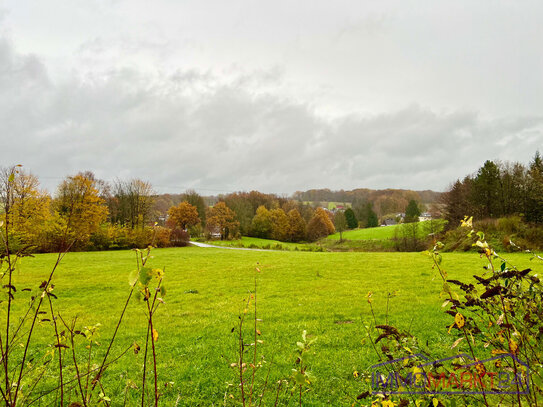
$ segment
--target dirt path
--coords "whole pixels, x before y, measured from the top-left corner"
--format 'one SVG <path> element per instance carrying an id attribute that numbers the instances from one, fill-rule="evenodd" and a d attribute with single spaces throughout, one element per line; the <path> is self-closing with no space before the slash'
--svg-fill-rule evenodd
<path id="1" fill-rule="evenodd" d="M 246 248 L 230 247 L 224 246 L 212 245 L 205 243 L 190 241 L 189 243 L 194 246 L 205 248 L 212 248 L 225 249 L 232 250 L 253 251 L 261 251 L 265 252 L 274 251 L 276 250 L 257 249 L 251 248 Z"/>

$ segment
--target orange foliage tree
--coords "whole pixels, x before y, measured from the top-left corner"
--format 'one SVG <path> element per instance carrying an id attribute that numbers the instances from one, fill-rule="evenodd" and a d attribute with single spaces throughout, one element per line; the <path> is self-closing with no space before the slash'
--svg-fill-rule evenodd
<path id="1" fill-rule="evenodd" d="M 310 221 L 307 228 L 307 233 L 309 240 L 314 241 L 331 234 L 335 232 L 334 226 L 327 213 L 323 208 L 320 207 L 316 209 L 312 219 Z"/>
<path id="2" fill-rule="evenodd" d="M 222 240 L 237 236 L 240 223 L 235 220 L 235 214 L 231 209 L 227 207 L 225 203 L 221 201 L 212 207 L 208 208 L 208 211 L 206 215 L 207 220 L 206 227 L 212 233 L 216 230 L 220 235 Z"/>
<path id="3" fill-rule="evenodd" d="M 182 201 L 179 205 L 171 207 L 168 211 L 169 218 L 167 222 L 176 226 L 181 227 L 181 229 L 185 230 L 189 227 L 199 224 L 201 220 L 198 215 L 198 211 L 196 207 L 185 201 Z"/>

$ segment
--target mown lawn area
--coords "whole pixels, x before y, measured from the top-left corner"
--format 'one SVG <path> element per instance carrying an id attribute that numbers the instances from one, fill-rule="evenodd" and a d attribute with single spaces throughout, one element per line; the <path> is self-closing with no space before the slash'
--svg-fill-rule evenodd
<path id="1" fill-rule="evenodd" d="M 398 225 L 392 225 L 390 226 L 383 226 L 371 228 L 365 228 L 350 230 L 343 232 L 343 239 L 350 240 L 365 240 L 376 239 L 381 240 L 390 239 L 394 236 L 394 232 Z M 329 235 L 326 239 L 333 240 L 340 240 L 340 233 L 334 233 L 336 234 Z"/>
<path id="2" fill-rule="evenodd" d="M 399 223 L 398 225 L 382 226 L 370 228 L 365 228 L 343 231 L 343 239 L 348 240 L 389 240 L 393 238 L 397 229 L 401 227 Z M 445 221 L 440 219 L 436 220 L 419 222 L 417 225 L 417 233 L 421 238 L 424 237 L 433 231 L 440 231 L 443 229 Z M 340 235 L 338 232 L 327 237 L 330 240 L 340 240 Z"/>
<path id="3" fill-rule="evenodd" d="M 243 236 L 239 239 L 235 240 L 212 240 L 204 241 L 205 243 L 217 246 L 233 247 L 240 248 L 253 248 L 269 250 L 315 250 L 318 245 L 306 243 L 294 243 L 286 242 L 270 239 L 264 239 L 253 237 Z"/>
<path id="4" fill-rule="evenodd" d="M 446 357 L 458 351 L 449 349 L 454 338 L 446 333 L 451 318 L 442 313 L 441 283 L 428 258 L 418 253 L 323 253 L 288 251 L 246 251 L 188 247 L 155 250 L 149 266 L 165 268 L 167 295 L 156 316 L 155 325 L 159 335 L 157 345 L 160 386 L 164 392 L 160 405 L 198 406 L 222 405 L 226 394 L 227 403 L 233 403 L 228 394 L 239 397 L 234 370 L 228 366 L 237 360 L 237 338 L 231 331 L 236 325 L 249 291 L 253 288 L 256 274 L 260 337 L 264 342 L 261 348 L 270 369 L 270 383 L 289 375 L 295 364 L 295 349 L 303 330 L 317 340 L 313 347 L 315 355 L 311 368 L 315 379 L 304 399 L 304 406 L 350 406 L 369 385 L 353 375 L 355 371 L 362 372 L 378 360 L 367 340 L 363 323 L 370 324 L 372 320 L 366 296 L 371 290 L 377 321 L 382 324 L 385 319 L 387 293 L 396 293 L 390 304 L 389 324 L 405 329 L 416 335 L 435 357 Z M 79 326 L 102 323 L 99 353 L 103 354 L 107 340 L 111 335 L 129 290 L 128 275 L 136 266 L 134 253 L 130 251 L 68 253 L 54 277 L 55 308 L 66 321 L 77 316 Z M 143 352 L 129 352 L 105 373 L 106 392 L 114 405 L 121 405 L 129 378 L 141 387 Z M 133 300 L 128 308 L 113 355 L 135 342 L 143 347 L 146 327 L 143 303 Z M 55 254 L 42 254 L 24 260 L 16 276 L 16 287 L 39 286 L 54 262 Z M 452 279 L 467 279 L 474 273 L 482 274 L 484 262 L 477 254 L 444 254 L 443 265 Z M 36 333 L 36 340 L 44 345 L 54 343 L 50 322 L 42 322 Z M 522 266 L 538 267 L 523 256 L 509 255 L 510 259 Z M 16 299 L 18 310 L 26 302 L 19 290 Z M 129 405 L 137 405 L 133 390 L 129 390 Z M 282 405 L 296 404 L 296 396 L 289 401 L 283 400 Z M 266 371 L 259 372 L 263 381 Z M 79 350 L 85 351 L 83 341 Z"/>

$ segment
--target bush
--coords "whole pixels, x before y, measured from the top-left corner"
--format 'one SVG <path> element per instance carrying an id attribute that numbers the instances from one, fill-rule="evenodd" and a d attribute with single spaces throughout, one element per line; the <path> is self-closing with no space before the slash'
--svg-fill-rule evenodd
<path id="1" fill-rule="evenodd" d="M 190 240 L 190 237 L 188 233 L 180 228 L 176 228 L 171 231 L 170 238 L 170 242 L 171 246 L 178 247 L 183 247 L 187 246 Z"/>

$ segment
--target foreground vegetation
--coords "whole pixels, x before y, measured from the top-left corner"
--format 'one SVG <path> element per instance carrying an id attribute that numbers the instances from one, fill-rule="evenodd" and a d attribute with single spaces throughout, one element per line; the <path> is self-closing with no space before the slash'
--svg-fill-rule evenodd
<path id="1" fill-rule="evenodd" d="M 443 328 L 450 320 L 440 312 L 442 284 L 427 258 L 418 253 L 349 253 L 257 252 L 193 248 L 156 249 L 150 267 L 167 266 L 165 284 L 167 292 L 165 308 L 156 315 L 154 323 L 159 336 L 156 342 L 161 405 L 210 405 L 240 401 L 235 369 L 229 366 L 237 360 L 237 336 L 232 331 L 244 309 L 248 291 L 253 289 L 255 274 L 258 286 L 258 313 L 265 366 L 258 374 L 264 377 L 270 365 L 270 384 L 289 376 L 296 365 L 296 345 L 305 329 L 309 337 L 318 340 L 311 346 L 315 354 L 309 369 L 314 377 L 304 396 L 304 405 L 346 405 L 366 403 L 355 398 L 369 387 L 355 372 L 361 372 L 379 360 L 369 345 L 364 324 L 370 324 L 373 318 L 367 302 L 367 295 L 371 290 L 376 319 L 415 333 L 427 351 L 436 358 L 452 355 L 451 338 Z M 53 281 L 57 298 L 55 309 L 65 321 L 77 316 L 82 327 L 101 323 L 99 343 L 105 344 L 112 334 L 128 290 L 128 275 L 135 267 L 133 253 L 126 251 L 113 252 L 67 253 Z M 121 405 L 126 394 L 128 405 L 135 404 L 141 379 L 142 355 L 130 352 L 107 370 L 102 382 L 112 405 Z M 141 303 L 135 300 L 130 302 L 122 328 L 122 334 L 111 353 L 115 354 L 135 342 L 142 345 L 147 329 L 145 314 L 141 312 Z M 16 277 L 18 286 L 32 285 L 46 277 L 56 257 L 51 253 L 25 259 Z M 451 278 L 466 279 L 487 263 L 470 254 L 446 254 L 444 264 Z M 36 340 L 46 348 L 54 342 L 50 334 L 50 321 L 42 321 L 36 333 Z M 511 255 L 511 260 L 521 267 L 533 266 L 525 256 Z M 281 405 L 296 404 L 297 398 L 286 393 Z M 92 352 L 103 355 L 105 348 L 97 345 Z M 46 384 L 54 385 L 53 375 Z"/>

